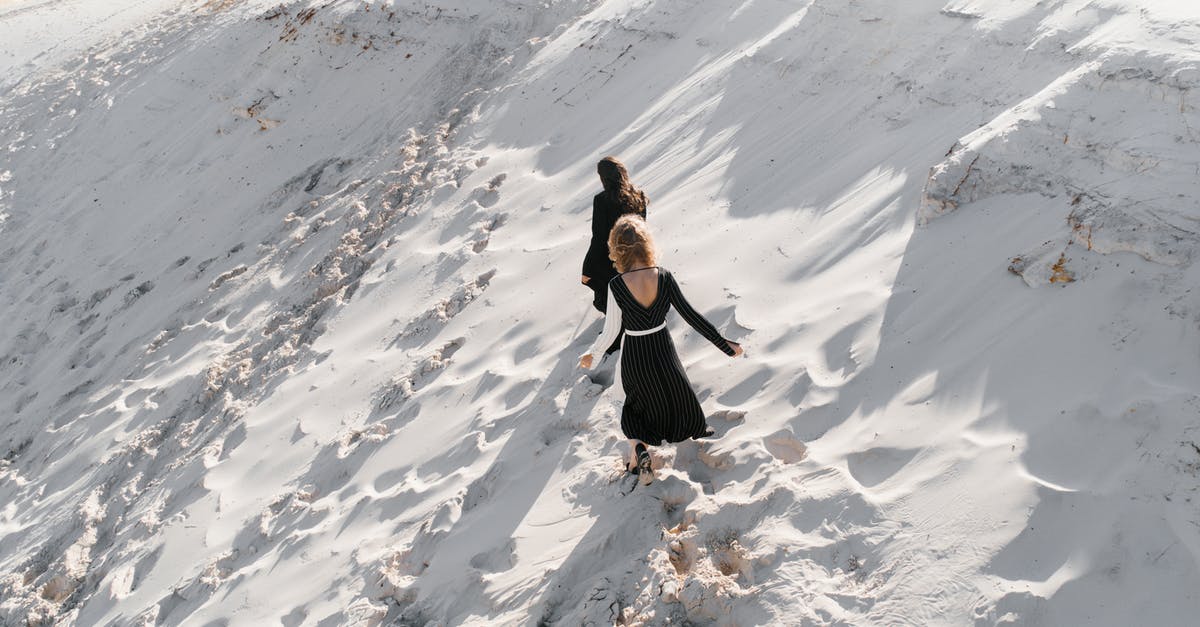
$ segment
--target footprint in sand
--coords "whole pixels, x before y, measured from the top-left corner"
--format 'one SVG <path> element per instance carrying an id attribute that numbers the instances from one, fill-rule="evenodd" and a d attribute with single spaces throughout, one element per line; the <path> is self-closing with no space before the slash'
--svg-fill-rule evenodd
<path id="1" fill-rule="evenodd" d="M 708 425 L 715 430 L 715 434 L 711 437 L 714 439 L 722 438 L 732 429 L 745 422 L 746 411 L 729 409 L 731 410 L 719 410 L 712 413 L 708 416 Z"/>
<path id="2" fill-rule="evenodd" d="M 754 585 L 752 560 L 747 549 L 742 546 L 737 533 L 731 532 L 713 537 L 708 544 L 709 557 L 713 565 L 721 574 L 732 578 L 737 582 L 748 585 Z"/>
<path id="3" fill-rule="evenodd" d="M 112 572 L 107 579 L 111 597 L 116 600 L 124 599 L 137 590 L 145 577 L 155 565 L 163 553 L 164 547 L 160 546 L 132 563 L 126 562 Z"/>
<path id="4" fill-rule="evenodd" d="M 486 249 L 490 242 L 490 238 L 493 232 L 502 227 L 507 222 L 508 214 L 502 213 L 493 215 L 476 226 L 476 234 L 472 240 L 471 249 L 474 253 L 481 253 Z"/>
<path id="5" fill-rule="evenodd" d="M 504 468 L 502 463 L 497 462 L 481 476 L 472 481 L 462 495 L 462 512 L 469 512 L 489 500 L 495 492 L 496 485 L 503 473 Z M 448 466 L 453 467 L 461 467 L 468 458 L 473 459 L 480 453 L 479 445 L 483 442 L 481 433 L 477 432 L 479 438 L 472 450 L 473 455 L 461 455 L 461 459 L 454 459 L 453 454 L 440 461 Z"/>
<path id="6" fill-rule="evenodd" d="M 26 392 L 20 395 L 13 407 L 13 414 L 20 414 L 28 405 L 38 397 L 38 391 L 29 391 L 31 392 Z"/>
<path id="7" fill-rule="evenodd" d="M 152 281 L 146 281 L 129 290 L 124 299 L 123 307 L 129 307 L 143 296 L 145 295 L 154 289 L 155 285 Z"/>
<path id="8" fill-rule="evenodd" d="M 426 334 L 442 327 L 465 309 L 469 305 L 480 297 L 488 289 L 497 269 L 492 269 L 479 275 L 474 279 L 463 284 L 450 296 L 440 301 L 435 305 L 409 322 L 405 327 L 392 341 L 390 346 L 395 347 L 406 339 Z"/>
<path id="9" fill-rule="evenodd" d="M 828 370 L 838 374 L 842 377 L 848 377 L 857 371 L 864 361 L 861 354 L 860 339 L 864 333 L 864 329 L 869 328 L 870 318 L 868 317 L 851 324 L 833 336 L 822 346 Z"/>
<path id="10" fill-rule="evenodd" d="M 280 617 L 281 624 L 285 627 L 298 627 L 303 624 L 309 613 L 308 605 L 300 605 L 295 607 L 287 614 Z"/>
<path id="11" fill-rule="evenodd" d="M 488 551 L 479 553 L 471 557 L 469 563 L 471 567 L 476 568 L 484 572 L 495 573 L 506 571 L 514 567 L 516 562 L 515 549 L 515 541 L 510 538 L 506 543 Z"/>
<path id="12" fill-rule="evenodd" d="M 498 202 L 500 197 L 499 190 L 504 181 L 508 178 L 506 173 L 500 173 L 495 176 L 485 185 L 473 191 L 472 198 L 482 207 L 489 208 L 493 206 Z"/>
<path id="13" fill-rule="evenodd" d="M 776 459 L 786 464 L 793 464 L 802 461 L 807 455 L 807 446 L 789 430 L 783 429 L 763 439 L 764 448 Z"/>
<path id="14" fill-rule="evenodd" d="M 755 583 L 752 552 L 743 546 L 739 532 L 729 529 L 714 533 L 702 534 L 697 525 L 682 524 L 664 532 L 665 553 L 673 572 L 659 588 L 659 598 L 668 603 L 680 603 L 687 609 L 689 618 L 714 620 L 729 613 L 732 597 L 740 594 Z"/>
<path id="15" fill-rule="evenodd" d="M 92 386 L 96 383 L 94 379 L 89 379 L 76 386 L 59 398 L 55 407 L 63 405 L 74 399 L 82 396 L 91 390 Z"/>
<path id="16" fill-rule="evenodd" d="M 60 314 L 74 307 L 78 304 L 78 299 L 73 296 L 69 295 L 60 298 L 52 308 L 51 311 L 51 315 Z"/>
<path id="17" fill-rule="evenodd" d="M 723 439 L 732 429 L 745 422 L 745 412 L 738 410 L 720 410 L 709 415 L 707 420 L 708 426 L 714 430 L 714 435 L 698 440 L 686 440 L 676 445 L 674 458 L 670 464 L 687 476 L 688 480 L 700 485 L 706 494 L 713 494 L 718 488 L 718 475 L 734 467 L 734 460 L 731 452 L 713 452 L 711 441 Z M 663 461 L 661 457 L 655 457 L 656 470 Z"/>
<path id="18" fill-rule="evenodd" d="M 212 291 L 217 289 L 230 280 L 239 276 L 248 270 L 248 266 L 242 264 L 221 274 L 210 283 L 209 290 Z"/>
<path id="19" fill-rule="evenodd" d="M 868 488 L 873 487 L 885 481 L 897 473 L 913 459 L 917 453 L 919 449 L 906 449 L 883 447 L 876 447 L 864 451 L 853 453 L 847 456 L 847 465 L 850 473 L 858 483 Z"/>
<path id="20" fill-rule="evenodd" d="M 379 395 L 375 405 L 376 411 L 385 412 L 400 405 L 435 378 L 451 363 L 451 357 L 465 344 L 465 338 L 458 338 L 448 342 L 412 366 L 408 372 L 392 380 Z"/>
<path id="21" fill-rule="evenodd" d="M 774 371 L 768 367 L 764 366 L 757 369 L 743 380 L 734 386 L 718 398 L 719 403 L 729 406 L 741 405 L 758 395 L 762 394 L 764 387 L 769 384 L 774 375 Z"/>
<path id="22" fill-rule="evenodd" d="M 529 378 L 519 383 L 512 384 L 508 391 L 504 393 L 504 406 L 505 410 L 510 410 L 523 402 L 537 389 L 541 381 L 534 378 Z"/>
<path id="23" fill-rule="evenodd" d="M 353 428 L 342 434 L 338 441 L 337 459 L 344 459 L 353 453 L 362 443 L 379 443 L 389 438 L 392 432 L 385 424 L 375 423 L 358 428 Z"/>
<path id="24" fill-rule="evenodd" d="M 68 363 L 68 369 L 73 370 L 79 367 L 91 368 L 95 366 L 108 356 L 102 351 L 93 351 L 93 347 L 106 335 L 108 328 L 107 326 L 86 336 L 79 342 Z M 87 319 L 88 324 L 98 316 L 94 314 Z"/>
<path id="25" fill-rule="evenodd" d="M 193 279 L 197 279 L 205 273 L 209 266 L 217 260 L 216 256 L 208 259 L 203 260 L 197 264 L 196 269 L 192 276 Z"/>
<path id="26" fill-rule="evenodd" d="M 149 354 L 153 353 L 167 344 L 180 334 L 183 325 L 179 323 L 174 323 L 169 326 L 158 333 L 152 341 L 147 345 L 145 353 Z"/>
<path id="27" fill-rule="evenodd" d="M 89 311 L 93 309 L 107 298 L 113 290 L 115 286 L 110 286 L 110 287 L 97 290 L 90 296 L 85 306 L 85 310 Z"/>
<path id="28" fill-rule="evenodd" d="M 722 485 L 722 475 L 734 467 L 734 457 L 730 451 L 718 452 L 713 451 L 712 441 L 723 439 L 730 431 L 745 422 L 745 412 L 738 410 L 720 410 L 709 415 L 707 422 L 714 432 L 712 436 L 695 441 L 687 440 L 676 445 L 673 466 L 686 475 L 688 480 L 700 485 L 705 494 L 714 494 Z"/>
<path id="29" fill-rule="evenodd" d="M 383 556 L 380 560 L 372 579 L 382 595 L 401 598 L 427 569 L 437 553 L 441 543 L 462 514 L 461 506 L 455 499 L 442 504 L 439 508 L 421 523 L 416 533 L 410 541 Z"/>
<path id="30" fill-rule="evenodd" d="M 499 188 L 508 175 L 501 173 L 491 179 L 488 183 L 473 190 L 442 230 L 438 240 L 441 245 L 460 238 L 466 238 L 471 249 L 477 253 L 486 248 L 491 232 L 501 227 L 507 218 L 506 213 L 486 211 L 498 204 L 500 197 Z M 446 188 L 454 189 L 456 185 L 446 184 Z"/>

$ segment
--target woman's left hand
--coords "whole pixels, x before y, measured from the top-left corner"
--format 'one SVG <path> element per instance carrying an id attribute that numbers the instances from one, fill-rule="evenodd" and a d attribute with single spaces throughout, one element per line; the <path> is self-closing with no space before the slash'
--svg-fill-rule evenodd
<path id="1" fill-rule="evenodd" d="M 582 356 L 579 362 L 579 366 L 585 369 L 591 369 L 593 361 L 593 357 L 590 353 Z"/>
<path id="2" fill-rule="evenodd" d="M 744 349 L 738 343 L 727 340 L 727 344 L 735 351 L 733 357 L 737 357 L 744 354 Z"/>

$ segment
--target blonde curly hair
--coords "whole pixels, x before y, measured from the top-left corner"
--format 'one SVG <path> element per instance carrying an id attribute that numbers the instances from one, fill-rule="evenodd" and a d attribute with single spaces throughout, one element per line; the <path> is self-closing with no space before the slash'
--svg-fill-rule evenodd
<path id="1" fill-rule="evenodd" d="M 639 266 L 657 266 L 657 257 L 652 236 L 644 219 L 636 214 L 625 214 L 618 219 L 610 232 L 608 240 L 609 256 L 614 263 L 618 271 L 622 273 L 635 269 Z"/>

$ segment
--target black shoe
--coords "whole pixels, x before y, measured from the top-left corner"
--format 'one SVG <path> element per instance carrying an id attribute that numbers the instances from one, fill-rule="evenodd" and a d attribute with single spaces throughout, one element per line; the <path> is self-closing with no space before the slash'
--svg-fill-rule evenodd
<path id="1" fill-rule="evenodd" d="M 640 443 L 634 448 L 638 459 L 638 472 L 639 480 L 642 485 L 648 485 L 654 481 L 654 472 L 651 463 L 651 457 L 644 445 Z"/>

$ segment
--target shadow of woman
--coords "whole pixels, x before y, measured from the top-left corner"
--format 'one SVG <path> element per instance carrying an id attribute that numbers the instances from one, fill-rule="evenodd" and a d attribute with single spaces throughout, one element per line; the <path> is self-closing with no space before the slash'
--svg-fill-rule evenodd
<path id="1" fill-rule="evenodd" d="M 575 503 L 596 514 L 590 527 L 556 568 L 548 572 L 539 585 L 527 587 L 528 596 L 538 595 L 530 605 L 530 623 L 539 625 L 612 624 L 618 621 L 623 609 L 632 604 L 646 587 L 655 585 L 654 569 L 651 563 L 653 549 L 662 543 L 662 531 L 681 524 L 687 506 L 697 496 L 697 491 L 684 480 L 669 476 L 648 486 L 636 485 L 635 475 L 625 474 L 613 459 L 592 464 L 577 493 Z M 656 589 L 650 591 L 655 597 L 660 592 Z"/>

